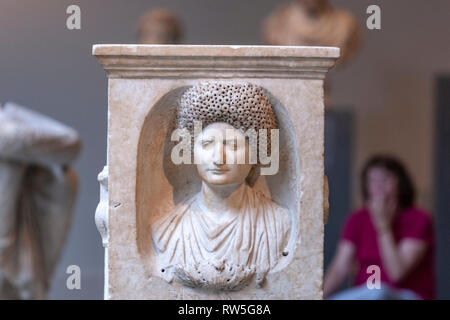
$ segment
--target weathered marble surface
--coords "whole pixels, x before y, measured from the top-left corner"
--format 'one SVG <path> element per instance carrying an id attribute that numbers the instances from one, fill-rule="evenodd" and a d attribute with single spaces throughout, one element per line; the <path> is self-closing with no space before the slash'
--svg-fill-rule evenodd
<path id="1" fill-rule="evenodd" d="M 46 298 L 52 273 L 62 251 L 70 226 L 78 185 L 77 176 L 70 166 L 80 152 L 80 141 L 76 131 L 56 121 L 38 113 L 12 103 L 8 103 L 0 109 L 0 226 L 0 299 L 42 299 Z"/>
<path id="2" fill-rule="evenodd" d="M 339 55 L 339 48 L 308 47 L 182 46 L 121 45 L 97 45 L 92 49 L 109 76 L 108 177 L 108 205 L 107 220 L 97 222 L 107 226 L 107 236 L 105 282 L 105 299 L 322 299 L 323 257 L 324 199 L 323 137 L 324 130 L 323 80 L 328 69 L 332 67 Z M 280 169 L 277 175 L 260 177 L 256 183 L 255 188 L 289 211 L 292 218 L 291 238 L 294 244 L 288 256 L 289 261 L 282 269 L 268 274 L 265 284 L 260 288 L 249 286 L 235 292 L 207 293 L 177 284 L 168 284 L 158 274 L 155 251 L 149 240 L 151 227 L 156 220 L 171 211 L 178 204 L 199 191 L 201 182 L 194 168 L 181 168 L 170 162 L 168 146 L 175 107 L 185 89 L 202 81 L 233 81 L 234 79 L 247 82 L 264 88 L 272 104 L 280 125 Z"/>

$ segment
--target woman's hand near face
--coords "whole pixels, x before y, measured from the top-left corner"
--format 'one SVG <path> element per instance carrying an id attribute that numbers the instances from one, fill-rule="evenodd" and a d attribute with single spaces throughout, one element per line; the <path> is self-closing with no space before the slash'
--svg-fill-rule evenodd
<path id="1" fill-rule="evenodd" d="M 367 187 L 369 194 L 367 204 L 372 220 L 377 231 L 380 234 L 390 230 L 393 221 L 398 208 L 398 193 L 397 188 L 398 182 L 396 177 L 386 169 L 374 167 L 368 171 Z"/>
<path id="2" fill-rule="evenodd" d="M 367 204 L 372 220 L 377 231 L 377 233 L 383 233 L 387 231 L 391 230 L 393 221 L 397 210 L 397 201 L 392 197 L 385 195 L 375 195 L 369 199 Z"/>

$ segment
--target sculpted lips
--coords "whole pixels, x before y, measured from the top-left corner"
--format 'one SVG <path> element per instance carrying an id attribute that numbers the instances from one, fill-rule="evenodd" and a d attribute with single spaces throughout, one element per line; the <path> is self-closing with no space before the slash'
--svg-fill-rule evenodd
<path id="1" fill-rule="evenodd" d="M 222 174 L 231 170 L 227 169 L 221 169 L 216 168 L 212 169 L 209 169 L 207 170 L 216 174 Z"/>

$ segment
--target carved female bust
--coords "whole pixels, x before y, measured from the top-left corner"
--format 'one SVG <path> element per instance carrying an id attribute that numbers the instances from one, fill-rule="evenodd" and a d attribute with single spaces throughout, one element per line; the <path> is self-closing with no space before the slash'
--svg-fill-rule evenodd
<path id="1" fill-rule="evenodd" d="M 204 128 L 192 138 L 195 161 L 198 173 L 202 181 L 201 191 L 189 200 L 177 206 L 174 210 L 152 224 L 152 240 L 157 256 L 160 274 L 169 283 L 175 278 L 188 287 L 218 290 L 239 290 L 255 279 L 257 286 L 262 285 L 268 272 L 274 269 L 287 253 L 284 252 L 289 238 L 290 218 L 288 211 L 251 186 L 251 181 L 257 174 L 260 163 L 252 163 L 250 154 L 254 140 L 249 139 L 249 132 L 277 129 L 277 121 L 271 105 L 261 88 L 248 83 L 228 84 L 215 82 L 200 84 L 189 89 L 182 95 L 175 119 L 178 127 L 189 133 L 194 133 L 194 122 L 199 121 Z M 265 139 L 259 139 L 258 146 L 271 147 L 271 134 Z M 271 150 L 272 154 L 278 150 Z"/>

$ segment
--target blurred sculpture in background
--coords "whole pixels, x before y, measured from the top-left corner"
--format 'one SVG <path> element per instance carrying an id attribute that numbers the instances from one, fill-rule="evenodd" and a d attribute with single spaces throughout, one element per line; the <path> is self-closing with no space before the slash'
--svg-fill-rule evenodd
<path id="1" fill-rule="evenodd" d="M 179 44 L 182 37 L 182 24 L 174 13 L 167 9 L 160 8 L 150 10 L 143 15 L 139 20 L 137 28 L 137 39 L 140 44 Z"/>
<path id="2" fill-rule="evenodd" d="M 0 299 L 45 299 L 47 294 L 52 273 L 59 258 L 70 227 L 78 185 L 77 175 L 69 166 L 79 153 L 81 145 L 76 131 L 52 119 L 12 103 L 8 103 L 4 107 L 0 107 L 0 264 Z"/>
<path id="3" fill-rule="evenodd" d="M 360 40 L 360 32 L 357 21 L 352 14 L 347 11 L 335 8 L 329 4 L 327 0 L 297 0 L 282 5 L 273 12 L 264 22 L 262 28 L 262 36 L 264 44 L 271 45 L 314 46 L 328 46 L 339 47 L 341 51 L 341 56 L 338 60 L 338 63 L 346 62 L 353 57 L 359 48 Z"/>

